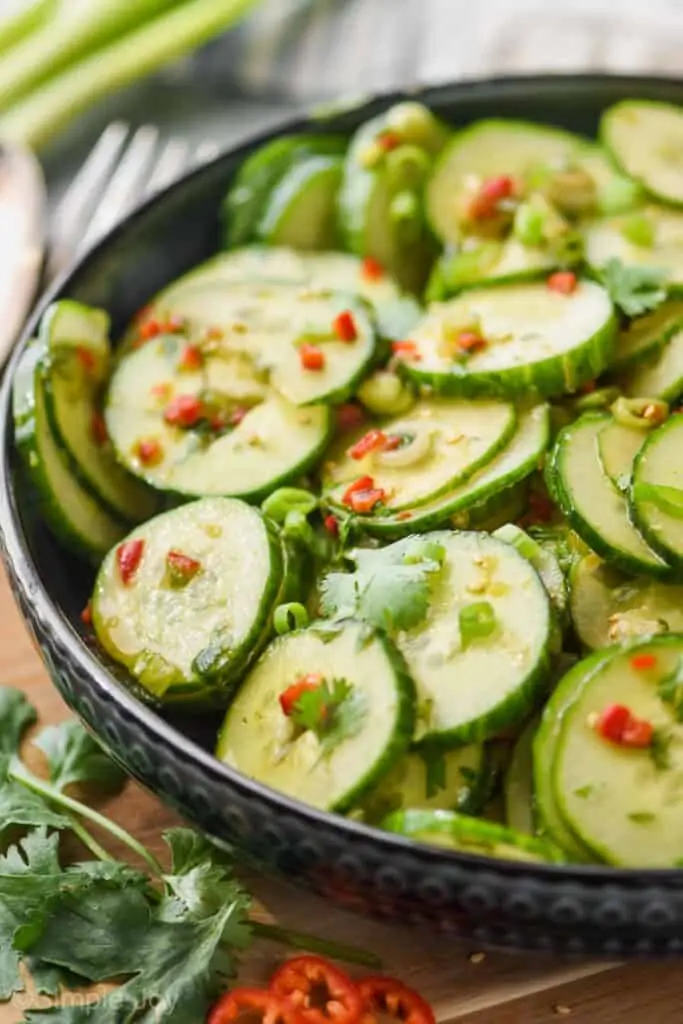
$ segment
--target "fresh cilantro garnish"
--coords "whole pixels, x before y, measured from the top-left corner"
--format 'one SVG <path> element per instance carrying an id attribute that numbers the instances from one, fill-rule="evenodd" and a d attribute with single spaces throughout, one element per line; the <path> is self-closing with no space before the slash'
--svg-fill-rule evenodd
<path id="1" fill-rule="evenodd" d="M 50 781 L 33 776 L 18 755 L 25 729 L 36 720 L 36 712 L 18 692 L 0 688 L 0 830 L 19 828 L 24 833 L 0 855 L 0 1001 L 6 1001 L 25 989 L 26 974 L 40 994 L 58 995 L 61 990 L 104 981 L 119 984 L 96 1002 L 69 1004 L 67 999 L 50 1008 L 26 1012 L 23 1024 L 195 1024 L 205 1019 L 211 1002 L 236 970 L 236 957 L 255 932 L 271 939 L 305 947 L 310 940 L 318 951 L 376 965 L 376 960 L 352 950 L 248 919 L 251 898 L 234 876 L 231 859 L 203 836 L 189 829 L 173 829 L 164 836 L 172 864 L 168 870 L 125 829 L 62 790 L 73 783 L 99 783 L 111 788 L 123 782 L 123 775 L 81 726 L 73 722 L 44 730 L 36 741 L 48 760 Z M 73 832 L 97 859 L 62 863 L 61 835 Z M 147 874 L 112 856 L 102 845 L 101 836 L 108 834 L 132 851 L 147 865 Z M 334 717 L 335 729 L 352 730 L 352 696 L 345 690 Z M 99 827 L 97 837 L 88 829 L 91 821 Z"/>
<path id="2" fill-rule="evenodd" d="M 310 730 L 317 736 L 321 743 L 323 753 L 328 754 L 343 741 L 357 734 L 362 727 L 366 714 L 365 704 L 360 693 L 345 679 L 334 678 L 330 681 L 324 679 L 320 685 L 301 694 L 295 704 L 291 716 L 292 721 L 301 729 Z"/>
<path id="3" fill-rule="evenodd" d="M 420 754 L 425 766 L 425 783 L 427 799 L 431 799 L 447 787 L 446 759 L 444 751 L 430 747 L 420 749 Z"/>
<path id="4" fill-rule="evenodd" d="M 608 292 L 615 306 L 628 317 L 637 317 L 655 309 L 665 301 L 667 294 L 665 283 L 665 270 L 651 266 L 629 265 L 616 258 L 612 258 L 602 268 L 600 274 L 601 282 Z"/>
<path id="5" fill-rule="evenodd" d="M 672 673 L 662 679 L 658 685 L 657 690 L 659 696 L 662 701 L 670 706 L 675 717 L 678 722 L 683 722 L 683 657 L 679 659 L 677 666 Z"/>
<path id="6" fill-rule="evenodd" d="M 346 556 L 357 565 L 354 573 L 329 573 L 322 582 L 321 610 L 324 615 L 337 619 L 353 617 L 363 620 L 376 627 L 392 631 L 406 630 L 419 624 L 427 614 L 433 579 L 442 569 L 445 553 L 443 544 L 412 536 L 379 550 L 357 548 Z"/>

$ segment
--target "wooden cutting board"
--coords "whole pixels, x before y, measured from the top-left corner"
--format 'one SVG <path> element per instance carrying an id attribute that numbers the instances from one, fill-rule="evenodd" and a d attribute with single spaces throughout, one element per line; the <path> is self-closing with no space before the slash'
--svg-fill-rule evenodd
<path id="1" fill-rule="evenodd" d="M 439 937 L 408 929 L 391 928 L 337 910 L 318 899 L 279 883 L 251 876 L 246 881 L 258 898 L 260 915 L 289 927 L 305 930 L 372 950 L 383 958 L 387 970 L 417 987 L 431 1002 L 440 1021 L 456 1024 L 550 1024 L 564 1018 L 571 1024 L 683 1024 L 683 965 L 679 962 L 626 965 L 599 963 L 568 963 L 536 956 L 489 953 Z M 19 617 L 4 577 L 0 577 L 0 682 L 22 689 L 39 709 L 42 724 L 58 721 L 70 714 L 53 687 Z M 108 812 L 157 853 L 161 851 L 160 831 L 174 822 L 174 816 L 147 792 L 132 784 L 108 806 Z M 257 943 L 244 958 L 241 981 L 262 983 L 284 950 L 269 943 Z M 17 1024 L 31 1001 L 23 995 L 11 1006 L 0 1006 L 0 1024 Z"/>

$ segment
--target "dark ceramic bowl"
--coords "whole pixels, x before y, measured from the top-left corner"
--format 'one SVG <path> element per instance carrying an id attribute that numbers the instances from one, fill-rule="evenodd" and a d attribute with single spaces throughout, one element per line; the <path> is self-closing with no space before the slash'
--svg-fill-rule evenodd
<path id="1" fill-rule="evenodd" d="M 484 944 L 562 952 L 625 955 L 677 953 L 683 949 L 683 870 L 618 870 L 602 867 L 528 865 L 452 853 L 421 845 L 330 814 L 321 813 L 239 775 L 210 756 L 217 722 L 174 720 L 140 704 L 117 678 L 112 665 L 84 638 L 79 616 L 93 583 L 90 571 L 63 552 L 22 503 L 13 450 L 10 392 L 18 357 L 33 329 L 30 325 L 10 364 L 0 396 L 0 438 L 4 484 L 0 498 L 0 525 L 4 555 L 16 599 L 59 692 L 126 770 L 176 810 L 264 871 L 280 874 L 360 912 L 398 921 L 420 923 Z M 246 154 L 264 138 L 224 155 L 180 181 L 120 225 L 51 290 L 44 303 L 66 296 L 109 309 L 116 332 L 161 287 L 219 248 L 218 207 L 231 176 Z M 419 96 L 446 119 L 459 123 L 492 116 L 535 119 L 593 135 L 602 109 L 625 96 L 638 96 L 683 102 L 683 83 L 662 80 L 601 77 L 550 77 L 461 84 L 428 90 Z M 350 130 L 401 97 L 384 96 L 329 120 L 332 130 Z M 308 129 L 308 123 L 287 124 L 285 131 Z"/>

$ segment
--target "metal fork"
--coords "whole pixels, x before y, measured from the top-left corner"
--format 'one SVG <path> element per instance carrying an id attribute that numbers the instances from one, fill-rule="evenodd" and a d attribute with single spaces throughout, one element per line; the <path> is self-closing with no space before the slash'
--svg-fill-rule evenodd
<path id="1" fill-rule="evenodd" d="M 212 159 L 218 151 L 218 145 L 208 140 L 191 151 L 189 142 L 176 136 L 162 141 L 158 128 L 152 125 L 144 125 L 134 130 L 125 122 L 114 122 L 107 127 L 86 159 L 60 203 L 51 227 L 46 275 L 50 281 L 70 265 L 139 204 L 177 179 L 186 170 Z"/>

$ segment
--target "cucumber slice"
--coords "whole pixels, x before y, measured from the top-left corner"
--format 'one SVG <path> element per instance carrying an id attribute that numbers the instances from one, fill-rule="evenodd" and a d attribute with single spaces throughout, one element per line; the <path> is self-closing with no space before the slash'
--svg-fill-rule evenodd
<path id="1" fill-rule="evenodd" d="M 515 743 L 504 779 L 505 816 L 507 825 L 518 832 L 531 835 L 535 834 L 533 779 L 533 740 L 538 724 L 538 719 L 534 718 L 526 726 Z"/>
<path id="2" fill-rule="evenodd" d="M 619 373 L 638 366 L 646 360 L 663 350 L 669 338 L 679 330 L 683 322 L 683 303 L 671 299 L 654 311 L 633 320 L 620 331 L 617 337 L 616 353 L 611 368 L 614 372 Z M 649 396 L 651 392 L 640 392 Z"/>
<path id="3" fill-rule="evenodd" d="M 99 642 L 116 661 L 124 665 L 151 698 L 166 703 L 226 706 L 236 679 L 254 659 L 267 634 L 269 620 L 283 580 L 282 553 L 278 535 L 256 509 L 236 500 L 210 497 L 157 516 L 131 533 L 126 541 L 142 541 L 144 545 L 139 566 L 129 583 L 123 581 L 118 564 L 118 547 L 111 551 L 101 566 L 95 586 L 92 605 L 93 623 Z M 167 557 L 172 550 L 199 562 L 199 568 L 185 581 L 175 579 Z"/>
<path id="4" fill-rule="evenodd" d="M 648 435 L 634 465 L 630 499 L 630 510 L 634 521 L 649 544 L 680 572 L 683 568 L 683 469 L 680 456 L 683 439 L 683 418 L 674 415 L 660 427 Z"/>
<path id="5" fill-rule="evenodd" d="M 568 594 L 566 581 L 557 556 L 549 546 L 542 546 L 521 528 L 510 522 L 498 528 L 492 536 L 514 547 L 530 564 L 538 574 L 547 592 L 553 607 L 561 620 L 565 619 L 568 602 Z"/>
<path id="6" fill-rule="evenodd" d="M 677 683 L 683 656 L 683 635 L 656 637 L 617 653 L 596 670 L 576 692 L 564 712 L 552 770 L 552 781 L 561 814 L 575 834 L 601 859 L 616 866 L 644 868 L 679 867 L 683 861 L 683 817 L 681 810 L 680 774 L 683 769 L 683 727 L 680 722 Z M 602 738 L 592 724 L 594 718 L 612 704 L 624 705 L 637 717 L 653 724 L 656 736 L 650 748 L 630 749 Z M 653 669 L 645 670 L 633 666 L 635 655 L 650 655 L 656 660 Z"/>
<path id="7" fill-rule="evenodd" d="M 83 306 L 70 300 L 62 300 L 48 309 L 41 323 L 40 339 L 45 355 L 42 364 L 44 368 L 44 394 L 52 431 L 71 458 L 73 470 L 85 487 L 93 493 L 113 516 L 134 523 L 151 517 L 157 509 L 157 497 L 117 463 L 110 442 L 93 433 L 93 425 L 97 422 L 99 393 L 109 365 L 108 316 L 101 311 Z"/>
<path id="8" fill-rule="evenodd" d="M 88 490 L 84 489 L 72 472 L 70 459 L 53 434 L 46 408 L 44 374 L 41 360 L 45 352 L 39 342 L 35 342 L 25 350 L 15 373 L 13 384 L 13 410 L 15 441 L 25 473 L 37 496 L 39 510 L 48 528 L 63 546 L 77 555 L 98 564 L 107 551 L 126 533 L 126 526 L 106 511 Z"/>
<path id="9" fill-rule="evenodd" d="M 350 457 L 354 445 L 366 432 L 365 428 L 352 435 L 345 435 L 331 451 L 323 469 L 323 487 L 328 503 L 345 508 L 343 498 L 350 483 L 364 476 L 372 476 L 374 487 L 384 491 L 383 509 L 392 512 L 415 507 L 447 491 L 470 477 L 504 448 L 514 433 L 516 422 L 515 407 L 507 402 L 478 400 L 444 401 L 437 399 L 425 399 L 415 404 L 408 413 L 381 423 L 385 436 L 405 439 L 403 446 L 393 451 L 374 450 L 361 459 Z"/>
<path id="10" fill-rule="evenodd" d="M 645 266 L 662 270 L 662 284 L 667 286 L 672 294 L 679 294 L 683 288 L 683 211 L 653 206 L 647 206 L 637 211 L 638 220 L 646 220 L 652 232 L 652 245 L 635 245 L 627 236 L 634 214 L 630 213 L 589 223 L 585 229 L 585 259 L 594 272 L 598 272 L 612 259 L 617 259 L 626 265 Z"/>
<path id="11" fill-rule="evenodd" d="M 598 650 L 616 642 L 669 632 L 683 632 L 683 586 L 665 583 L 645 577 L 629 577 L 606 565 L 596 555 L 590 554 L 581 559 L 572 569 L 570 577 L 570 612 L 576 634 L 587 649 Z"/>
<path id="12" fill-rule="evenodd" d="M 598 452 L 603 471 L 621 493 L 625 493 L 630 485 L 634 462 L 646 439 L 646 432 L 626 426 L 618 422 L 614 421 L 605 425 L 599 433 L 597 438 Z"/>
<path id="13" fill-rule="evenodd" d="M 597 440 L 602 429 L 612 421 L 608 413 L 589 413 L 562 430 L 558 436 L 551 458 L 551 464 L 557 487 L 557 498 L 563 512 L 573 528 L 586 543 L 607 561 L 626 572 L 644 573 L 652 575 L 666 574 L 670 568 L 648 545 L 630 521 L 627 498 L 619 492 L 603 472 L 598 453 Z"/>
<path id="14" fill-rule="evenodd" d="M 388 639 L 367 629 L 365 625 L 349 621 L 332 636 L 312 629 L 291 633 L 274 641 L 243 683 L 228 712 L 219 739 L 215 756 L 255 779 L 317 808 L 340 811 L 350 809 L 405 754 L 414 726 L 414 689 L 400 657 Z M 331 688 L 335 681 L 343 681 L 351 688 L 344 702 L 344 713 L 327 737 L 319 738 L 315 731 L 296 723 L 282 711 L 279 696 L 305 674 L 319 673 Z"/>
<path id="15" fill-rule="evenodd" d="M 495 289 L 469 291 L 448 303 L 432 305 L 411 335 L 417 350 L 399 364 L 403 373 L 420 383 L 431 385 L 441 393 L 451 395 L 510 395 L 527 398 L 534 394 L 549 396 L 573 391 L 605 370 L 612 359 L 616 324 L 612 304 L 605 290 L 595 283 L 582 281 L 571 296 L 559 294 L 540 283 L 501 286 Z M 458 356 L 456 346 L 449 340 L 463 331 L 474 329 L 488 342 L 485 347 L 466 358 Z"/>
<path id="16" fill-rule="evenodd" d="M 287 170 L 268 197 L 256 233 L 257 239 L 274 246 L 289 246 L 303 250 L 324 250 L 333 248 L 337 245 L 336 197 L 341 182 L 343 163 L 341 157 L 329 156 L 310 156 L 296 163 Z"/>
<path id="17" fill-rule="evenodd" d="M 547 836 L 565 852 L 570 860 L 582 863 L 594 861 L 593 854 L 570 828 L 560 812 L 551 775 L 564 714 L 569 703 L 597 670 L 613 655 L 613 651 L 599 651 L 573 666 L 556 687 L 544 709 L 532 742 L 534 799 L 538 830 L 543 835 Z"/>
<path id="18" fill-rule="evenodd" d="M 638 365 L 621 377 L 619 383 L 626 396 L 635 397 L 647 396 L 670 402 L 677 401 L 683 394 L 683 330 L 677 329 L 661 349 L 656 351 L 654 357 Z"/>
<path id="19" fill-rule="evenodd" d="M 424 286 L 437 250 L 425 224 L 422 206 L 422 194 L 425 172 L 431 161 L 422 149 L 424 170 L 421 163 L 390 168 L 390 154 L 384 158 L 380 152 L 371 160 L 367 157 L 375 151 L 380 137 L 389 129 L 390 115 L 389 111 L 361 125 L 352 139 L 345 160 L 342 184 L 338 198 L 338 213 L 340 229 L 348 249 L 356 254 L 378 260 L 408 292 L 419 293 Z"/>
<path id="20" fill-rule="evenodd" d="M 415 739 L 425 744 L 452 745 L 485 740 L 525 720 L 541 693 L 548 676 L 548 646 L 551 638 L 552 616 L 546 592 L 537 574 L 515 549 L 483 533 L 438 533 L 429 535 L 444 546 L 446 555 L 443 569 L 434 583 L 428 613 L 421 624 L 399 635 L 397 642 L 416 683 L 421 710 Z M 460 629 L 461 609 L 486 601 L 494 614 L 493 633 L 470 642 Z"/>
<path id="21" fill-rule="evenodd" d="M 309 155 L 326 156 L 341 156 L 345 149 L 345 140 L 339 136 L 321 136 L 299 134 L 278 138 L 257 149 L 242 165 L 224 201 L 223 208 L 226 244 L 231 248 L 246 244 L 254 238 L 266 204 L 273 190 L 294 163 Z"/>
<path id="22" fill-rule="evenodd" d="M 479 812 L 490 795 L 493 781 L 493 771 L 485 745 L 471 745 L 448 751 L 412 751 L 406 754 L 365 798 L 362 806 L 364 818 L 376 824 L 393 811 L 400 809 L 447 809 L 472 814 Z"/>
<path id="23" fill-rule="evenodd" d="M 420 317 L 420 307 L 413 298 L 402 294 L 391 276 L 377 267 L 369 273 L 362 260 L 355 256 L 338 252 L 308 253 L 280 247 L 269 248 L 251 246 L 213 257 L 173 283 L 153 299 L 149 314 L 164 319 L 171 315 L 179 299 L 188 288 L 225 291 L 231 286 L 257 281 L 277 282 L 312 291 L 327 291 L 358 295 L 371 304 L 375 311 L 379 331 L 383 336 L 400 340 L 409 336 L 410 330 Z M 128 345 L 138 336 L 135 324 L 127 334 Z"/>
<path id="24" fill-rule="evenodd" d="M 396 812 L 383 821 L 382 828 L 407 836 L 419 842 L 445 848 L 456 852 L 507 860 L 527 862 L 561 862 L 563 858 L 550 842 L 513 831 L 505 826 L 445 810 L 407 810 Z"/>
<path id="25" fill-rule="evenodd" d="M 607 154 L 604 149 L 597 145 L 588 145 L 582 152 L 578 161 L 579 165 L 588 173 L 595 183 L 596 189 L 596 211 L 605 217 L 635 209 L 643 203 L 644 195 L 642 188 L 632 179 L 622 174 Z"/>
<path id="26" fill-rule="evenodd" d="M 410 515 L 381 515 L 361 520 L 363 529 L 374 536 L 387 539 L 405 536 L 409 533 L 425 531 L 445 524 L 450 520 L 453 527 L 464 529 L 474 526 L 479 529 L 479 525 L 465 520 L 482 505 L 499 497 L 505 502 L 515 487 L 535 470 L 549 443 L 549 410 L 545 404 L 520 411 L 516 432 L 505 448 L 465 483 L 443 495 L 410 511 Z M 510 518 L 516 518 L 514 511 Z"/>
<path id="27" fill-rule="evenodd" d="M 512 236 L 504 241 L 482 240 L 472 249 L 461 248 L 454 253 L 445 252 L 438 260 L 432 272 L 427 289 L 427 300 L 432 301 L 441 301 L 452 296 L 469 287 L 479 285 L 491 286 L 531 280 L 545 276 L 558 266 L 558 261 L 546 249 L 525 246 Z"/>
<path id="28" fill-rule="evenodd" d="M 175 336 L 156 340 L 129 354 L 118 366 L 110 382 L 105 414 L 109 433 L 122 464 L 153 487 L 187 497 L 225 494 L 259 500 L 274 488 L 297 477 L 316 464 L 328 442 L 332 425 L 327 407 L 298 408 L 266 389 L 253 372 L 253 364 L 238 359 L 207 359 L 202 370 L 175 375 L 184 342 Z M 163 414 L 170 397 L 162 390 L 171 384 L 171 395 L 217 396 L 229 422 L 230 409 L 249 409 L 238 424 L 227 432 L 208 430 L 206 420 L 199 421 L 195 429 L 183 429 L 167 424 Z M 158 461 L 152 464 L 141 462 L 138 445 L 142 439 L 155 439 L 159 444 Z"/>
<path id="29" fill-rule="evenodd" d="M 482 120 L 457 133 L 438 160 L 428 186 L 426 203 L 428 219 L 434 232 L 443 242 L 453 244 L 459 242 L 461 231 L 459 214 L 471 189 L 472 180 L 488 178 L 504 174 L 523 179 L 535 170 L 572 159 L 586 145 L 587 141 L 555 128 L 514 120 Z"/>
<path id="30" fill-rule="evenodd" d="M 621 168 L 656 198 L 665 203 L 683 206 L 683 172 L 681 168 L 680 151 L 683 144 L 683 110 L 677 105 L 649 100 L 624 100 L 612 106 L 603 114 L 600 125 L 601 139 Z"/>
<path id="31" fill-rule="evenodd" d="M 374 358 L 376 342 L 374 328 L 366 307 L 353 297 L 330 293 L 315 293 L 278 283 L 255 282 L 234 285 L 226 289 L 186 289 L 173 305 L 173 315 L 182 319 L 190 337 L 197 339 L 201 349 L 214 357 L 208 363 L 207 375 L 218 373 L 217 366 L 229 359 L 253 362 L 251 377 L 262 379 L 267 376 L 271 385 L 286 399 L 296 405 L 343 401 L 351 395 Z M 302 366 L 300 348 L 305 343 L 311 344 L 322 351 L 324 364 L 319 370 L 307 370 Z M 341 340 L 335 330 L 335 319 L 346 311 L 352 314 L 356 337 L 350 341 Z M 207 338 L 206 331 L 221 332 L 218 339 Z M 172 350 L 172 341 L 163 344 Z M 197 373 L 197 380 L 201 381 L 202 373 Z M 175 348 L 169 355 L 176 356 Z"/>

